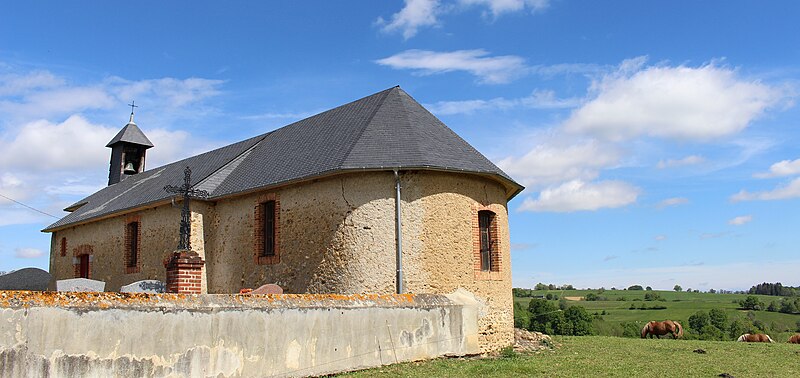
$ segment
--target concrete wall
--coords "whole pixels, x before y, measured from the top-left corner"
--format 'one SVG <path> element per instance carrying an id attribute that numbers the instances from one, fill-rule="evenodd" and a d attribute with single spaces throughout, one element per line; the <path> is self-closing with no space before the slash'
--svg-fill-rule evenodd
<path id="1" fill-rule="evenodd" d="M 446 355 L 478 354 L 477 325 L 478 302 L 467 292 L 461 291 L 448 296 L 438 295 L 286 295 L 264 296 L 211 295 L 186 296 L 165 294 L 158 295 L 102 293 L 0 292 L 0 377 L 140 377 L 250 377 L 318 375 Z"/>
<path id="2" fill-rule="evenodd" d="M 279 284 L 288 293 L 390 294 L 395 291 L 395 199 L 393 172 L 361 172 L 340 175 L 209 203 L 192 202 L 192 246 L 206 261 L 206 293 L 236 293 L 243 288 L 256 288 L 267 283 Z M 481 348 L 487 352 L 513 343 L 513 310 L 507 209 L 504 189 L 498 182 L 478 175 L 425 171 L 401 172 L 402 197 L 403 255 L 406 290 L 412 293 L 447 293 L 461 287 L 475 293 L 488 306 L 480 315 Z M 58 232 L 51 256 L 51 269 L 57 279 L 72 277 L 71 255 L 66 276 L 57 255 L 59 238 L 65 234 L 70 241 L 95 243 L 102 254 L 95 257 L 94 278 L 108 281 L 108 290 L 116 290 L 122 285 L 144 278 L 164 279 L 164 270 L 161 261 L 177 242 L 178 209 L 163 206 L 157 209 L 139 212 L 143 226 L 142 247 L 145 261 L 140 274 L 124 276 L 120 257 L 123 253 L 124 216 Z M 255 208 L 266 195 L 274 195 L 280 203 L 279 223 L 280 264 L 260 265 L 254 262 Z M 497 244 L 501 262 L 500 271 L 487 274 L 475 271 L 473 254 L 474 228 L 478 209 L 490 209 L 496 214 L 498 226 Z"/>

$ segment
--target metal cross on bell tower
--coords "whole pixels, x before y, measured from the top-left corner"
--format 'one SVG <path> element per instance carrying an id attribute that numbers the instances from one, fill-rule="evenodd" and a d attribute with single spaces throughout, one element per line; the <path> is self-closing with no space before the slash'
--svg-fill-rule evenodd
<path id="1" fill-rule="evenodd" d="M 183 204 L 181 213 L 180 232 L 180 236 L 178 250 L 191 250 L 190 241 L 191 230 L 190 209 L 190 198 L 207 198 L 209 195 L 208 191 L 195 189 L 191 188 L 191 169 L 187 166 L 184 171 L 184 184 L 179 187 L 171 185 L 164 186 L 164 190 L 169 193 L 175 193 L 183 197 Z"/>

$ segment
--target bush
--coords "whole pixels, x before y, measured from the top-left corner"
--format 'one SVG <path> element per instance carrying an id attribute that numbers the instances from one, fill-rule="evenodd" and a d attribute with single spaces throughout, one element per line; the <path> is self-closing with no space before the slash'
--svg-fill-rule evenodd
<path id="1" fill-rule="evenodd" d="M 753 296 L 747 296 L 745 300 L 739 301 L 739 304 L 742 309 L 749 310 L 753 310 L 757 311 L 763 309 L 764 305 L 757 297 Z"/>
<path id="2" fill-rule="evenodd" d="M 708 313 L 710 324 L 720 330 L 724 330 L 727 328 L 728 318 L 727 314 L 723 310 L 716 308 L 709 310 L 709 313 Z"/>
<path id="3" fill-rule="evenodd" d="M 643 325 L 640 325 L 634 322 L 622 322 L 621 324 L 623 329 L 622 334 L 623 337 L 630 337 L 637 338 L 641 337 L 641 330 L 643 327 Z"/>
<path id="4" fill-rule="evenodd" d="M 593 293 L 589 293 L 585 295 L 584 299 L 587 301 L 597 301 L 598 299 L 598 295 Z"/>
<path id="5" fill-rule="evenodd" d="M 797 305 L 796 305 L 795 301 L 791 300 L 788 298 L 783 298 L 783 299 L 780 305 L 779 311 L 782 313 L 792 314 L 798 311 Z"/>
<path id="6" fill-rule="evenodd" d="M 705 311 L 699 311 L 689 317 L 688 321 L 690 328 L 699 334 L 702 333 L 702 329 L 708 325 L 710 325 L 710 321 L 709 316 Z"/>
<path id="7" fill-rule="evenodd" d="M 653 292 L 647 292 L 644 297 L 645 301 L 651 301 L 662 300 L 661 296 L 657 293 Z"/>
<path id="8" fill-rule="evenodd" d="M 633 285 L 626 288 L 629 290 L 644 290 L 642 286 L 640 285 Z"/>
<path id="9" fill-rule="evenodd" d="M 702 328 L 700 332 L 700 340 L 715 340 L 720 341 L 725 340 L 725 336 L 723 332 L 718 328 L 714 326 L 709 324 Z"/>
<path id="10" fill-rule="evenodd" d="M 736 339 L 741 335 L 745 333 L 748 328 L 742 321 L 738 319 L 734 319 L 729 325 L 728 330 L 728 334 L 731 339 Z"/>
<path id="11" fill-rule="evenodd" d="M 564 317 L 567 323 L 571 323 L 571 333 L 562 333 L 568 335 L 581 336 L 588 335 L 592 335 L 594 332 L 592 325 L 592 318 L 585 309 L 583 306 L 570 306 L 564 313 Z"/>

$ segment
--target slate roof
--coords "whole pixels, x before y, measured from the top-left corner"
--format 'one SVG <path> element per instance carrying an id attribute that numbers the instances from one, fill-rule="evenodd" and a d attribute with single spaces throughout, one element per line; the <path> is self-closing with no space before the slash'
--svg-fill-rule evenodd
<path id="1" fill-rule="evenodd" d="M 144 134 L 132 120 L 122 129 L 118 133 L 105 147 L 111 147 L 115 144 L 121 142 L 127 142 L 142 145 L 148 148 L 155 146 L 152 143 Z"/>
<path id="2" fill-rule="evenodd" d="M 179 185 L 183 178 L 183 170 L 188 165 L 192 170 L 192 186 L 208 191 L 210 201 L 228 196 L 339 173 L 366 170 L 425 169 L 474 173 L 493 178 L 504 185 L 509 199 L 519 193 L 523 188 L 429 112 L 399 87 L 393 87 L 258 136 L 132 176 L 105 188 L 68 207 L 76 210 L 42 231 L 49 232 L 127 210 L 162 202 L 172 197 L 162 189 L 166 185 Z"/>

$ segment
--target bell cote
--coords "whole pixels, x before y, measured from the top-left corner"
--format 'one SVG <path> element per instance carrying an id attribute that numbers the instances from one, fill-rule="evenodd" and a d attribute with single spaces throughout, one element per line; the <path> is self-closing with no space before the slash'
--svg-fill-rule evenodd
<path id="1" fill-rule="evenodd" d="M 134 121 L 134 113 L 132 110 L 129 121 L 106 146 L 112 149 L 110 164 L 108 185 L 113 185 L 130 176 L 143 172 L 145 169 L 145 160 L 146 150 L 154 146 L 151 142 L 138 127 Z"/>

